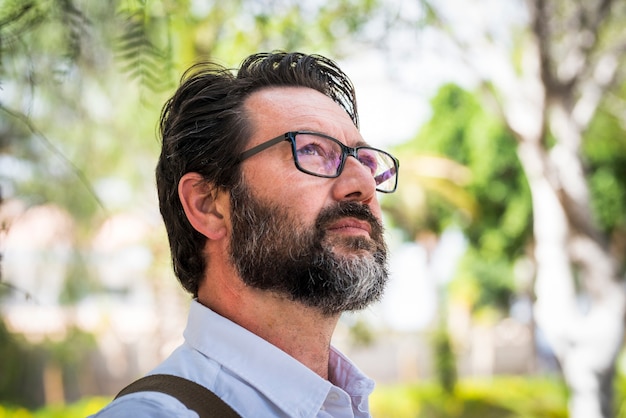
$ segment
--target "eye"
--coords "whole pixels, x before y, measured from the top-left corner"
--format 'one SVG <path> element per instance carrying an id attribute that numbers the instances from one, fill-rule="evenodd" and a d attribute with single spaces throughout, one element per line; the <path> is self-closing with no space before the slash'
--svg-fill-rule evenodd
<path id="1" fill-rule="evenodd" d="M 298 155 L 303 156 L 322 156 L 322 157 L 326 156 L 326 152 L 324 148 L 320 143 L 311 142 L 297 149 Z"/>
<path id="2" fill-rule="evenodd" d="M 358 158 L 361 164 L 369 168 L 372 174 L 376 173 L 378 166 L 378 162 L 375 154 L 371 151 L 362 149 L 359 153 L 359 157 Z"/>
<path id="3" fill-rule="evenodd" d="M 341 164 L 342 155 L 340 146 L 333 141 L 321 136 L 313 134 L 299 134 L 296 138 L 296 154 L 298 167 L 316 175 L 319 175 L 332 177 L 337 175 L 338 168 Z"/>

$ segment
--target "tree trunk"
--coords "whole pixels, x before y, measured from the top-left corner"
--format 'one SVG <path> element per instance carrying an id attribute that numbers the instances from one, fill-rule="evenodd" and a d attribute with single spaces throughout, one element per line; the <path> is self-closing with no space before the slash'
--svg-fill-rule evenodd
<path id="1" fill-rule="evenodd" d="M 594 223 L 589 201 L 589 194 L 580 155 L 581 131 L 566 108 L 566 104 L 554 97 L 542 112 L 528 111 L 535 118 L 527 118 L 525 128 L 516 130 L 519 140 L 518 154 L 528 180 L 533 202 L 533 224 L 535 243 L 535 259 L 537 267 L 535 286 L 536 299 L 535 310 L 537 324 L 544 333 L 561 365 L 564 377 L 571 391 L 569 410 L 571 418 L 608 418 L 612 416 L 612 383 L 615 371 L 615 362 L 622 345 L 626 298 L 619 280 L 616 266 L 602 235 Z M 550 150 L 545 146 L 544 119 L 549 114 L 551 132 L 557 137 L 557 143 Z M 515 113 L 509 111 L 508 120 L 512 128 L 516 126 Z M 542 99 L 533 100 L 525 104 L 541 104 Z"/>
<path id="2" fill-rule="evenodd" d="M 543 0 L 529 0 L 532 32 L 535 40 L 526 51 L 516 82 L 511 86 L 500 85 L 501 104 L 505 119 L 519 141 L 518 154 L 530 187 L 533 204 L 534 255 L 537 268 L 535 286 L 536 300 L 535 307 L 536 323 L 545 335 L 561 365 L 565 380 L 571 391 L 569 410 L 571 418 L 608 418 L 612 416 L 612 386 L 617 355 L 622 347 L 626 296 L 619 279 L 617 263 L 610 252 L 607 240 L 594 222 L 581 153 L 583 133 L 594 115 L 604 91 L 612 84 L 618 67 L 612 51 L 608 51 L 592 66 L 589 60 L 601 23 L 608 12 L 611 0 L 598 3 L 596 10 L 577 13 L 573 16 L 588 16 L 587 20 L 571 20 L 581 25 L 580 30 L 572 30 L 564 35 L 571 36 L 573 46 L 565 56 L 576 58 L 577 65 L 558 60 L 553 41 L 555 2 Z M 556 142 L 552 147 L 548 145 L 548 132 Z M 588 39 L 584 43 L 578 35 L 584 31 Z"/>

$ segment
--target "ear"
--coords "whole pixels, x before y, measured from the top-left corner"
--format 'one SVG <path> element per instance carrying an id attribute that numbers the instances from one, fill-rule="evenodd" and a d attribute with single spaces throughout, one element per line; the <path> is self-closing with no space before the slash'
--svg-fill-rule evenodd
<path id="1" fill-rule="evenodd" d="M 227 233 L 227 227 L 226 218 L 229 212 L 229 201 L 227 193 L 218 190 L 210 184 L 206 182 L 199 173 L 190 172 L 183 175 L 178 185 L 178 194 L 187 218 L 193 227 L 199 232 L 211 240 L 218 240 L 225 237 Z"/>

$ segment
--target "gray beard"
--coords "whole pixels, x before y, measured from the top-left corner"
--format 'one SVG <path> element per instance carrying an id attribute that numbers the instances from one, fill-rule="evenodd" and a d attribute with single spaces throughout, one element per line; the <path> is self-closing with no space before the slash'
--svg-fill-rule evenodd
<path id="1" fill-rule="evenodd" d="M 324 209 L 319 215 L 313 228 L 306 229 L 283 207 L 278 204 L 268 205 L 255 198 L 245 185 L 241 184 L 231 190 L 231 209 L 232 233 L 230 245 L 230 257 L 244 282 L 249 286 L 283 295 L 303 304 L 317 309 L 325 315 L 332 315 L 347 311 L 361 310 L 381 298 L 388 278 L 386 245 L 384 241 L 382 226 L 367 206 L 354 202 L 341 202 L 334 206 Z M 329 224 L 344 217 L 352 217 L 368 222 L 372 229 L 371 238 L 359 237 L 339 237 L 332 239 L 324 234 Z"/>

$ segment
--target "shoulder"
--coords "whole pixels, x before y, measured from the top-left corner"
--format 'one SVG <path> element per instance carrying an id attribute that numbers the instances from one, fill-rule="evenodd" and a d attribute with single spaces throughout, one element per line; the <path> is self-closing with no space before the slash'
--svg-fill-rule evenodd
<path id="1" fill-rule="evenodd" d="M 173 417 L 188 418 L 198 418 L 198 414 L 188 408 L 175 398 L 165 394 L 156 392 L 139 392 L 121 397 L 113 401 L 99 412 L 89 418 L 119 418 L 132 416 L 134 418 L 169 418 Z"/>

